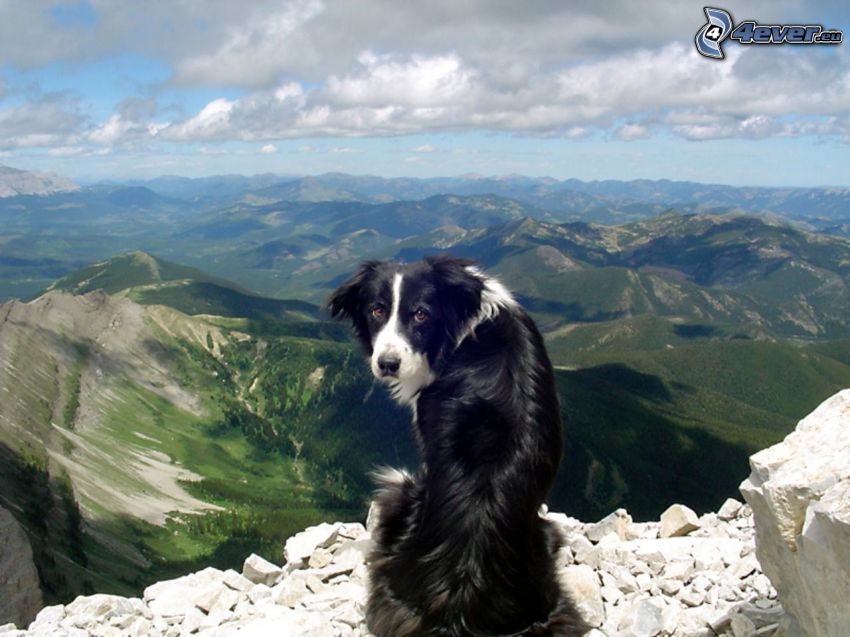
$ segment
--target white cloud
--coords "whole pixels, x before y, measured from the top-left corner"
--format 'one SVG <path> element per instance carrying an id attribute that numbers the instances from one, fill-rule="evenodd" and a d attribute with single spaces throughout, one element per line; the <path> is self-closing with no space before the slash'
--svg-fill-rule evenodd
<path id="1" fill-rule="evenodd" d="M 53 94 L 37 97 L 26 102 L 0 109 L 0 148 L 5 149 L 33 147 L 51 147 L 78 143 L 78 132 L 84 123 L 84 118 L 79 112 L 77 105 L 62 95 Z"/>
<path id="2" fill-rule="evenodd" d="M 277 147 L 272 144 L 265 144 L 258 150 L 262 154 L 273 154 L 277 152 Z"/>
<path id="3" fill-rule="evenodd" d="M 176 65 L 175 83 L 188 85 L 265 86 L 279 79 L 280 75 L 291 66 L 290 56 L 310 47 L 310 41 L 301 30 L 304 25 L 324 11 L 324 4 L 316 0 L 296 0 L 267 12 L 260 12 L 247 16 L 244 22 L 235 24 L 227 29 L 215 52 L 201 52 L 182 59 Z"/>
<path id="4" fill-rule="evenodd" d="M 435 147 L 430 144 L 425 144 L 412 148 L 411 151 L 417 153 L 432 153 L 436 151 Z"/>
<path id="5" fill-rule="evenodd" d="M 93 0 L 96 22 L 59 26 L 38 3 L 10 3 L 0 27 L 0 55 L 11 67 L 25 69 L 59 60 L 85 62 L 124 51 L 156 58 L 174 71 L 167 88 L 179 106 L 181 87 L 201 87 L 221 96 L 185 115 L 156 104 L 157 91 L 142 90 L 99 121 L 89 120 L 73 100 L 29 96 L 29 102 L 8 106 L 0 95 L 0 148 L 151 145 L 161 142 L 221 142 L 237 140 L 269 146 L 275 140 L 310 137 L 364 137 L 484 130 L 580 139 L 600 131 L 617 139 L 637 140 L 665 131 L 691 140 L 720 138 L 813 135 L 847 138 L 850 107 L 850 53 L 840 48 L 818 51 L 787 47 L 744 47 L 729 43 L 722 63 L 698 56 L 691 39 L 703 21 L 702 5 L 671 7 L 670 2 L 636 3 L 623 0 L 577 6 L 560 2 L 493 5 L 480 0 L 466 2 L 396 3 L 368 0 L 355 3 L 312 0 L 205 3 L 202 21 L 195 2 L 113 3 Z M 822 15 L 814 2 L 755 0 L 735 8 L 735 15 L 776 20 Z M 411 152 L 429 152 L 425 143 Z"/>
<path id="6" fill-rule="evenodd" d="M 615 137 L 624 141 L 629 141 L 646 138 L 650 136 L 650 131 L 648 127 L 644 125 L 636 123 L 626 123 L 615 130 Z"/>

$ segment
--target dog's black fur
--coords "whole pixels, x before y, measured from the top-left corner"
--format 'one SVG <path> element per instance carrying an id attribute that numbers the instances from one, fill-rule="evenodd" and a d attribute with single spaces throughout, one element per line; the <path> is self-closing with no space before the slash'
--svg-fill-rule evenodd
<path id="1" fill-rule="evenodd" d="M 398 471 L 381 473 L 376 498 L 380 512 L 370 564 L 371 580 L 366 623 L 377 637 L 468 637 L 513 635 L 575 637 L 589 630 L 558 581 L 553 558 L 561 542 L 559 531 L 538 513 L 554 479 L 562 453 L 561 421 L 552 368 L 541 335 L 532 321 L 501 285 L 464 260 L 436 257 L 408 265 L 386 262 L 368 262 L 332 294 L 327 305 L 332 316 L 349 318 L 370 357 L 378 334 L 386 326 L 393 303 L 393 282 L 402 275 L 396 322 L 392 327 L 416 353 L 424 354 L 429 370 L 428 380 L 405 394 L 396 387 L 405 380 L 389 378 L 397 398 L 400 392 L 411 407 L 422 463 L 415 476 Z"/>

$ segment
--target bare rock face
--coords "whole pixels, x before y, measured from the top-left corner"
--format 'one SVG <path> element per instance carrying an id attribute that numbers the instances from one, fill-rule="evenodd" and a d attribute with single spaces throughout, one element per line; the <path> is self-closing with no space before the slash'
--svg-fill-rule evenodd
<path id="1" fill-rule="evenodd" d="M 10 622 L 19 625 L 26 625 L 34 618 L 43 605 L 42 595 L 29 541 L 23 529 L 8 510 L 0 508 L 0 626 Z"/>
<path id="2" fill-rule="evenodd" d="M 850 388 L 830 398 L 799 423 L 795 430 L 781 443 L 753 455 L 750 460 L 752 473 L 741 486 L 741 491 L 755 514 L 757 555 L 765 573 L 773 583 L 789 619 L 785 634 L 812 637 L 836 637 L 850 635 L 850 490 Z"/>

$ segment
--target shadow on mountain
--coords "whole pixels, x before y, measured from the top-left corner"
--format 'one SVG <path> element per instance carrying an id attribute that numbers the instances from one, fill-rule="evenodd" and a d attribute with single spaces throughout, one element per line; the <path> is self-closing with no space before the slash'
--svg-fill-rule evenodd
<path id="1" fill-rule="evenodd" d="M 674 334 L 680 337 L 689 339 L 704 338 L 710 338 L 718 335 L 721 331 L 715 326 L 699 324 L 678 324 L 673 326 L 673 330 Z"/>
<path id="2" fill-rule="evenodd" d="M 566 443 L 564 460 L 551 496 L 551 507 L 587 521 L 599 519 L 618 507 L 624 507 L 638 520 L 656 519 L 672 502 L 683 503 L 700 512 L 716 510 L 727 497 L 739 497 L 738 486 L 748 473 L 749 450 L 729 443 L 699 428 L 697 422 L 691 426 L 675 421 L 676 406 L 662 380 L 656 376 L 638 373 L 621 365 L 604 365 L 575 371 L 557 371 L 557 380 L 565 426 Z"/>

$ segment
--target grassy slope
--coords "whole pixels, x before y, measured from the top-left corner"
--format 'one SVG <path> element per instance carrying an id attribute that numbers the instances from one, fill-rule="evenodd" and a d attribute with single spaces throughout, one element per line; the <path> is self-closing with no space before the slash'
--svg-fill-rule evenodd
<path id="1" fill-rule="evenodd" d="M 567 479 L 560 480 L 553 497 L 568 510 L 589 519 L 603 515 L 614 506 L 625 506 L 640 518 L 658 515 L 671 501 L 684 502 L 702 511 L 716 508 L 725 497 L 736 495 L 738 485 L 748 473 L 748 455 L 777 441 L 792 430 L 796 422 L 827 397 L 850 384 L 850 366 L 817 353 L 785 344 L 739 341 L 707 343 L 650 351 L 577 353 L 559 370 L 558 377 L 568 434 Z"/>

